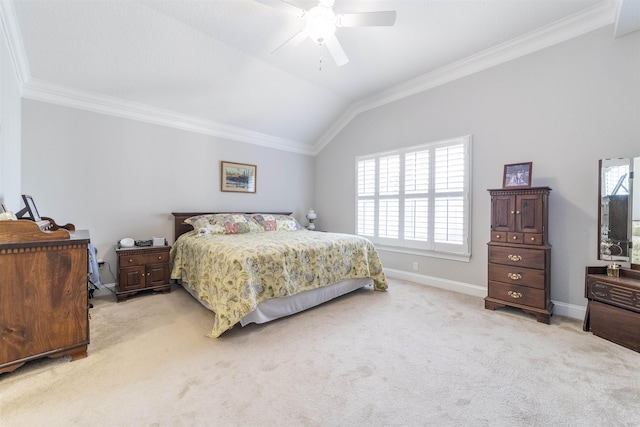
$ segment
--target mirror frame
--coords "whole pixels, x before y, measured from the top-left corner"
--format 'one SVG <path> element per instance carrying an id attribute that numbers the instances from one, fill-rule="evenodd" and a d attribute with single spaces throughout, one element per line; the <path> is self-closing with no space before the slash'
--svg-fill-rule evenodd
<path id="1" fill-rule="evenodd" d="M 640 251 L 640 247 L 636 246 L 634 252 L 633 242 L 633 218 L 634 212 L 633 208 L 634 202 L 634 196 L 639 198 L 640 188 L 634 189 L 633 183 L 634 173 L 634 164 L 640 164 L 640 158 L 619 158 L 617 159 L 601 159 L 599 163 L 598 188 L 598 210 L 597 251 L 598 251 L 597 258 L 599 260 L 614 262 L 622 262 L 630 264 L 631 269 L 640 270 L 640 264 L 634 264 L 634 253 Z M 628 193 L 627 222 L 626 238 L 627 242 L 627 256 L 604 255 L 602 249 L 604 244 L 609 243 L 602 240 L 603 218 L 603 196 L 602 192 L 603 180 L 603 163 L 608 160 L 617 161 L 615 162 L 629 165 Z M 637 216 L 640 212 L 635 212 Z"/>

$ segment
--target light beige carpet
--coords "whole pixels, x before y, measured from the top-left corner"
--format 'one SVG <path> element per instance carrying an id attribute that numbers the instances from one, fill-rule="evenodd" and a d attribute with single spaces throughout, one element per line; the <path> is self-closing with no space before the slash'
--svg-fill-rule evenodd
<path id="1" fill-rule="evenodd" d="M 306 312 L 265 325 L 234 329 L 218 339 L 206 338 L 212 324 L 211 314 L 179 287 L 169 294 L 144 294 L 117 304 L 112 296 L 92 300 L 96 306 L 91 311 L 91 341 L 88 358 L 76 361 L 44 359 L 28 363 L 14 372 L 0 376 L 0 426 L 28 426 L 462 426 L 640 426 L 640 354 L 583 332 L 579 321 L 553 316 L 551 325 L 544 325 L 517 310 L 485 311 L 482 299 L 391 279 L 387 294 L 365 289 Z"/>

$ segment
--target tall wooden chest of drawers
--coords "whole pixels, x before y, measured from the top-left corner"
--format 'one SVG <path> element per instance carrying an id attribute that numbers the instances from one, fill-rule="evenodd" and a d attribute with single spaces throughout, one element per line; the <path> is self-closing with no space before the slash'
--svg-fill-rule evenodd
<path id="1" fill-rule="evenodd" d="M 551 189 L 547 187 L 531 187 L 527 188 L 501 189 L 489 190 L 491 197 L 491 240 L 488 244 L 488 295 L 485 299 L 485 308 L 493 310 L 506 306 L 516 307 L 528 313 L 535 315 L 538 321 L 549 324 L 554 304 L 550 301 L 550 265 L 551 247 L 548 243 L 548 197 Z"/>

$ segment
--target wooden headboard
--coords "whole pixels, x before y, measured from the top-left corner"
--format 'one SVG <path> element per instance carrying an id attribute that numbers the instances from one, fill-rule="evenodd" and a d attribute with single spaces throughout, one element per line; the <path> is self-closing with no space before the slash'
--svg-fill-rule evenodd
<path id="1" fill-rule="evenodd" d="M 217 214 L 228 214 L 239 213 L 237 212 L 171 212 L 174 217 L 174 241 L 178 239 L 178 237 L 187 232 L 193 230 L 193 228 L 191 225 L 184 223 L 186 219 L 196 215 Z M 252 214 L 261 213 L 277 215 L 291 215 L 291 212 L 254 212 L 245 214 Z"/>

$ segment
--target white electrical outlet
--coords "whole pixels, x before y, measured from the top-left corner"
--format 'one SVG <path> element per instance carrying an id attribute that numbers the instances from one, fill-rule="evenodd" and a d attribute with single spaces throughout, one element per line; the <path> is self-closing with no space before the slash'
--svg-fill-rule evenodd
<path id="1" fill-rule="evenodd" d="M 419 270 L 419 266 L 418 262 L 413 262 L 413 269 L 414 271 L 418 271 Z"/>

